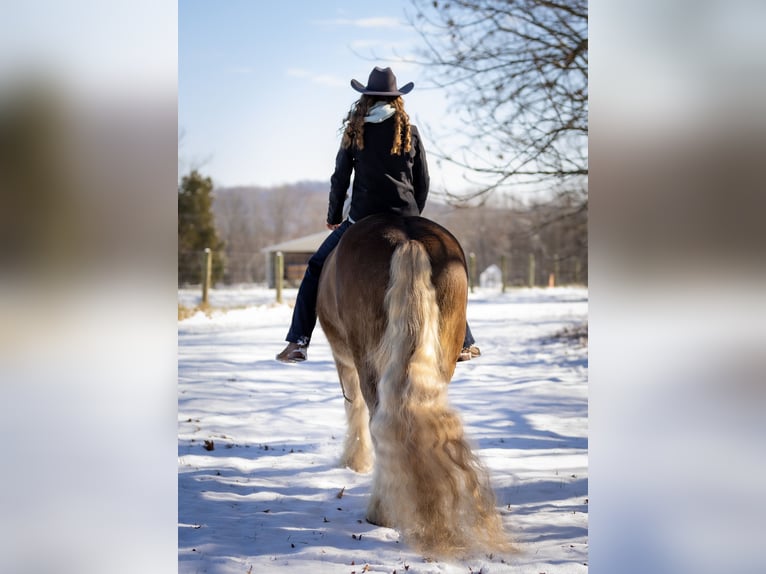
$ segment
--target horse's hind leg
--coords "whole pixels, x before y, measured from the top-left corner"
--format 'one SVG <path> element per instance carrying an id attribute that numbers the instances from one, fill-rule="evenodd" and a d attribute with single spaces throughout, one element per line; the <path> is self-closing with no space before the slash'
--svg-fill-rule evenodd
<path id="1" fill-rule="evenodd" d="M 374 476 L 373 481 L 371 494 L 367 509 L 366 516 L 367 522 L 378 526 L 393 527 L 393 523 L 389 516 L 389 514 L 386 510 L 386 502 L 384 498 L 383 490 L 378 476 Z"/>
<path id="2" fill-rule="evenodd" d="M 335 353 L 334 355 L 337 369 L 343 390 L 347 422 L 347 431 L 341 464 L 361 473 L 369 472 L 373 466 L 373 453 L 369 427 L 369 416 L 368 409 L 360 389 L 359 377 L 353 362 L 345 361 Z"/>
<path id="3" fill-rule="evenodd" d="M 380 469 L 376 466 L 372 481 L 370 497 L 367 509 L 366 520 L 370 523 L 380 526 L 393 527 L 387 507 L 391 503 L 385 497 L 386 487 L 383 483 L 385 478 L 380 474 Z M 378 408 L 377 386 L 378 374 L 367 366 L 363 365 L 358 372 L 360 377 L 360 383 L 364 391 L 368 405 L 372 405 L 370 411 L 373 416 Z M 381 446 L 379 437 L 372 433 L 371 427 L 370 434 L 376 454 Z"/>

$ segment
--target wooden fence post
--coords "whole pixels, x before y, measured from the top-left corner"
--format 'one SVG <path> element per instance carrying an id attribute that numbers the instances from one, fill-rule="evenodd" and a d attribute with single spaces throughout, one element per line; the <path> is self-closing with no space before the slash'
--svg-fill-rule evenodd
<path id="1" fill-rule="evenodd" d="M 212 271 L 212 253 L 210 248 L 205 248 L 204 253 L 202 275 L 203 273 L 202 290 L 202 304 L 207 305 L 209 301 L 209 293 Z"/>
<path id="2" fill-rule="evenodd" d="M 528 281 L 529 287 L 535 287 L 535 257 L 533 253 L 529 253 L 529 262 Z"/>
<path id="3" fill-rule="evenodd" d="M 501 292 L 504 293 L 506 292 L 506 288 L 507 266 L 507 258 L 504 253 L 501 257 Z"/>
<path id="4" fill-rule="evenodd" d="M 282 252 L 278 251 L 275 255 L 276 268 L 275 275 L 276 299 L 277 303 L 283 303 L 282 293 L 284 272 L 284 257 Z"/>

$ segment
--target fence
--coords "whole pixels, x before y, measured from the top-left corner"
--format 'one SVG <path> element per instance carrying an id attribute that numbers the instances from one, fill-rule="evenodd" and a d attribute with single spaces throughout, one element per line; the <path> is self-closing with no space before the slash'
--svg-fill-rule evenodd
<path id="1" fill-rule="evenodd" d="M 469 253 L 467 259 L 470 291 L 479 286 L 501 289 L 504 293 L 508 288 L 546 286 L 551 287 L 565 285 L 588 285 L 587 258 L 569 256 L 563 257 L 536 252 L 513 252 L 507 255 L 501 255 L 499 261 L 486 266 L 479 272 L 479 262 L 475 253 Z M 182 258 L 186 265 L 199 264 L 198 272 L 192 275 L 201 277 L 202 302 L 207 304 L 209 291 L 212 287 L 212 271 L 217 254 L 206 248 L 204 251 L 194 252 L 195 256 Z M 282 302 L 282 290 L 285 285 L 294 285 L 295 265 L 286 266 L 283 254 L 279 251 L 274 258 L 274 283 L 277 301 Z M 250 277 L 248 281 L 231 281 L 230 277 L 242 277 L 241 270 L 232 270 L 231 266 L 237 262 L 234 258 L 221 258 L 225 269 L 222 284 L 257 282 L 264 282 L 264 277 Z M 497 267 L 498 271 L 488 279 L 486 274 L 482 286 L 482 275 L 492 267 Z M 189 285 L 182 281 L 181 257 L 179 260 L 179 287 Z M 252 268 L 253 253 L 248 257 L 243 257 Z M 265 260 L 267 256 L 263 254 L 258 254 Z"/>

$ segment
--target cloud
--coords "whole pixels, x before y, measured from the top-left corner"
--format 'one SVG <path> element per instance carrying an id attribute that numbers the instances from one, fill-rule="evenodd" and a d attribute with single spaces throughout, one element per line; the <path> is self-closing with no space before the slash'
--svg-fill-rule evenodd
<path id="1" fill-rule="evenodd" d="M 300 68 L 290 68 L 286 70 L 286 75 L 296 78 L 306 79 L 312 83 L 333 87 L 348 86 L 348 80 L 329 74 L 316 73 Z"/>
<path id="2" fill-rule="evenodd" d="M 356 40 L 351 42 L 350 46 L 355 49 L 380 48 L 382 47 L 388 49 L 394 48 L 399 44 L 395 42 L 372 39 L 364 39 L 362 40 Z"/>
<path id="3" fill-rule="evenodd" d="M 310 76 L 312 74 L 308 71 L 303 69 L 295 68 L 290 68 L 285 71 L 287 75 L 292 77 L 305 78 Z"/>
<path id="4" fill-rule="evenodd" d="M 402 25 L 400 21 L 396 18 L 386 17 L 378 17 L 376 18 L 369 18 L 352 20 L 348 21 L 350 25 L 363 28 L 394 28 Z"/>
<path id="5" fill-rule="evenodd" d="M 328 24 L 344 26 L 349 26 L 361 28 L 395 28 L 402 27 L 403 23 L 399 19 L 390 17 L 372 17 L 370 18 L 351 19 L 345 18 L 340 18 L 329 20 L 322 20 L 317 22 L 320 24 Z"/>

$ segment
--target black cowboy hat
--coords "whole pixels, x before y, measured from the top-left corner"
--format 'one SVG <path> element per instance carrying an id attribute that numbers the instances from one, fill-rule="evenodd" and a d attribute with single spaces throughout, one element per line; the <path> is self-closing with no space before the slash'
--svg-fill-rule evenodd
<path id="1" fill-rule="evenodd" d="M 396 78 L 390 67 L 384 68 L 380 68 L 376 66 L 369 75 L 367 86 L 362 85 L 359 81 L 352 79 L 351 84 L 352 88 L 363 94 L 369 95 L 392 96 L 399 96 L 409 93 L 414 87 L 414 83 L 410 82 L 399 88 L 396 87 Z"/>

